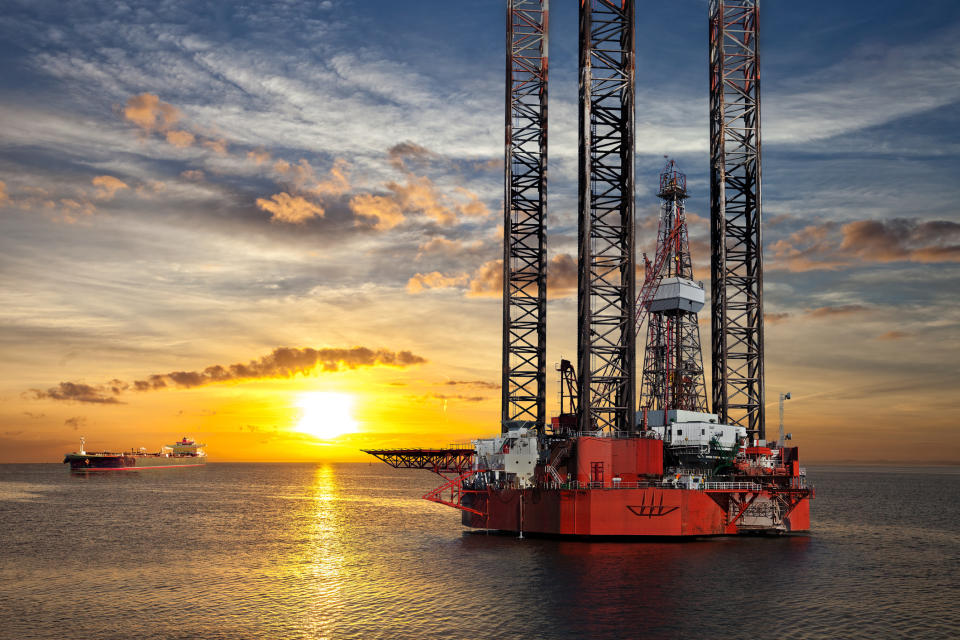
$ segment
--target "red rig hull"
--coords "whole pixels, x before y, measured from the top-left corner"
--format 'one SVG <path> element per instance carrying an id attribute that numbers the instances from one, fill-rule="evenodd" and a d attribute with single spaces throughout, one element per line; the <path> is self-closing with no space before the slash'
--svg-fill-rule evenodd
<path id="1" fill-rule="evenodd" d="M 737 517 L 744 502 L 749 501 L 750 497 L 728 491 L 713 491 L 648 487 L 644 488 L 545 489 L 488 489 L 464 497 L 461 505 L 471 510 L 462 510 L 462 524 L 475 528 L 564 536 L 692 537 L 766 532 L 787 533 L 808 531 L 810 526 L 809 500 L 803 498 L 782 520 L 783 527 L 772 532 L 768 527 L 754 527 L 739 522 L 744 516 Z"/>
<path id="2" fill-rule="evenodd" d="M 423 498 L 461 510 L 462 524 L 472 528 L 557 536 L 658 538 L 756 534 L 782 534 L 808 531 L 810 526 L 809 500 L 815 496 L 800 467 L 796 447 L 774 451 L 765 447 L 751 447 L 726 460 L 723 472 L 698 470 L 667 451 L 663 441 L 651 436 L 610 437 L 576 436 L 544 442 L 530 432 L 512 432 L 493 439 L 475 441 L 475 449 L 407 449 L 366 451 L 396 468 L 429 469 L 447 480 Z"/>

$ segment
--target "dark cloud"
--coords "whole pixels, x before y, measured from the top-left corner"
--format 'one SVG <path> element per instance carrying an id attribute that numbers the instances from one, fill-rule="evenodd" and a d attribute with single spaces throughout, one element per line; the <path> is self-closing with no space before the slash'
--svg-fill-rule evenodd
<path id="1" fill-rule="evenodd" d="M 454 380 L 450 380 L 443 383 L 448 386 L 468 386 L 486 389 L 500 389 L 501 385 L 495 382 L 480 380 L 466 381 Z"/>
<path id="2" fill-rule="evenodd" d="M 155 374 L 129 384 L 119 380 L 112 380 L 107 385 L 95 386 L 80 383 L 62 382 L 46 391 L 32 389 L 26 394 L 32 398 L 110 404 L 120 403 L 114 396 L 127 390 L 146 391 L 168 388 L 191 388 L 220 382 L 259 379 L 291 378 L 297 375 L 307 375 L 316 371 L 331 372 L 376 366 L 407 367 L 427 362 L 425 358 L 406 350 L 394 351 L 357 346 L 350 348 L 327 348 L 321 349 L 282 347 L 257 360 L 229 365 L 212 365 L 201 371 L 176 371 L 163 374 Z"/>
<path id="3" fill-rule="evenodd" d="M 52 387 L 45 391 L 38 389 L 30 389 L 24 396 L 33 399 L 43 399 L 98 404 L 121 404 L 118 399 L 108 393 L 115 393 L 113 387 L 99 386 L 93 386 L 82 383 L 66 382 L 61 382 L 58 386 Z"/>
<path id="4" fill-rule="evenodd" d="M 879 263 L 900 261 L 929 263 L 938 262 L 960 262 L 960 223 L 944 220 L 926 221 L 895 218 L 883 220 L 858 220 L 842 225 L 832 222 L 815 225 L 809 225 L 772 245 L 773 260 L 770 265 L 771 269 L 782 268 L 793 271 L 805 271 L 817 269 L 833 269 L 865 262 Z"/>
<path id="5" fill-rule="evenodd" d="M 806 315 L 816 318 L 834 317 L 854 314 L 866 311 L 867 307 L 857 304 L 851 304 L 849 305 L 828 306 L 807 310 Z"/>
<path id="6" fill-rule="evenodd" d="M 388 160 L 393 167 L 404 170 L 408 161 L 423 162 L 430 160 L 436 157 L 435 153 L 426 148 L 411 141 L 403 141 L 393 146 L 388 149 Z"/>
<path id="7" fill-rule="evenodd" d="M 548 277 L 547 281 L 548 293 L 549 297 L 563 297 L 576 292 L 578 281 L 578 268 L 576 258 L 566 253 L 562 253 L 553 256 L 548 263 Z"/>
<path id="8" fill-rule="evenodd" d="M 435 394 L 431 394 L 430 398 L 441 400 L 455 400 L 469 402 L 480 402 L 485 400 L 488 398 L 481 396 L 469 396 L 457 394 L 455 395 Z"/>
<path id="9" fill-rule="evenodd" d="M 425 359 L 408 351 L 391 351 L 383 349 L 372 349 L 358 346 L 350 348 L 331 348 L 321 349 L 284 347 L 275 349 L 272 353 L 257 360 L 225 366 L 213 365 L 201 371 L 177 371 L 164 374 L 155 374 L 146 379 L 134 382 L 134 389 L 145 390 L 163 388 L 169 386 L 190 388 L 224 381 L 277 378 L 291 378 L 297 375 L 306 375 L 315 371 L 332 372 L 361 367 L 382 366 L 404 367 L 425 363 Z"/>
<path id="10" fill-rule="evenodd" d="M 86 418 L 82 416 L 75 416 L 65 420 L 63 425 L 70 427 L 75 431 L 76 431 L 82 426 L 86 423 Z"/>

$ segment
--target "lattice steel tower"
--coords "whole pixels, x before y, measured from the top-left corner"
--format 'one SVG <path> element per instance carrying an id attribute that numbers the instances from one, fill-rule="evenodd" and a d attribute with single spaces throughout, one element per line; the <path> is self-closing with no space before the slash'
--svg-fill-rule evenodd
<path id="1" fill-rule="evenodd" d="M 580 0 L 580 64 L 578 337 L 579 429 L 586 432 L 601 429 L 634 430 L 636 413 L 634 304 L 635 292 L 634 253 L 634 4 L 633 0 Z"/>
<path id="2" fill-rule="evenodd" d="M 654 274 L 652 264 L 647 263 L 647 281 L 657 277 L 656 289 L 651 298 L 647 315 L 647 339 L 641 385 L 641 406 L 649 410 L 681 410 L 707 412 L 707 407 L 698 318 L 698 313 L 704 302 L 703 287 L 694 280 L 683 201 L 687 198 L 686 176 L 678 171 L 674 161 L 670 160 L 660 175 L 658 195 L 661 201 L 656 264 L 662 265 L 661 272 Z"/>
<path id="3" fill-rule="evenodd" d="M 711 267 L 713 408 L 722 422 L 744 426 L 751 438 L 765 438 L 762 281 L 761 210 L 760 79 L 758 45 L 759 0 L 711 0 L 709 10 L 710 55 L 711 235 Z"/>
<path id="4" fill-rule="evenodd" d="M 502 431 L 507 432 L 510 422 L 521 421 L 534 422 L 542 432 L 545 422 L 546 278 L 547 113 L 548 39 L 548 0 L 507 0 L 507 25 L 505 171 L 502 375 Z"/>

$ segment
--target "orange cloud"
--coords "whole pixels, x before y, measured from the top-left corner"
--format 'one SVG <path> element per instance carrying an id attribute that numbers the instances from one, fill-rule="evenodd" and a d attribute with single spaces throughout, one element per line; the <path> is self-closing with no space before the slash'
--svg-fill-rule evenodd
<path id="1" fill-rule="evenodd" d="M 162 102 L 156 94 L 144 93 L 129 98 L 123 113 L 125 118 L 148 132 L 156 130 L 162 132 L 167 130 L 180 119 L 180 111 L 168 103 Z"/>
<path id="2" fill-rule="evenodd" d="M 205 177 L 205 173 L 201 170 L 183 170 L 180 175 L 184 179 L 192 181 L 202 181 Z"/>
<path id="3" fill-rule="evenodd" d="M 8 194 L 5 182 L 0 181 L 0 206 L 4 206 L 9 205 L 11 201 Z"/>
<path id="4" fill-rule="evenodd" d="M 102 176 L 97 176 L 92 179 L 92 184 L 96 187 L 95 198 L 102 200 L 111 200 L 119 190 L 130 189 L 126 183 L 115 177 L 107 175 Z"/>
<path id="5" fill-rule="evenodd" d="M 390 148 L 387 153 L 389 163 L 404 174 L 404 182 L 390 181 L 382 184 L 387 193 L 382 195 L 362 194 L 352 198 L 351 208 L 356 215 L 376 220 L 375 228 L 383 230 L 395 227 L 412 215 L 420 215 L 445 226 L 455 224 L 461 217 L 486 217 L 491 213 L 477 194 L 461 186 L 454 187 L 454 196 L 444 195 L 429 177 L 416 175 L 408 169 L 407 162 L 412 159 L 422 161 L 436 157 L 434 153 L 423 147 L 410 142 L 404 142 Z"/>
<path id="6" fill-rule="evenodd" d="M 569 254 L 564 253 L 553 256 L 547 263 L 547 295 L 551 298 L 560 298 L 576 293 L 578 281 L 578 271 L 576 259 Z M 468 297 L 497 297 L 503 294 L 503 263 L 502 259 L 487 261 L 476 269 L 472 275 L 467 294 Z"/>
<path id="7" fill-rule="evenodd" d="M 913 334 L 897 330 L 893 330 L 880 335 L 875 339 L 883 341 L 888 341 L 899 340 L 910 336 Z"/>
<path id="8" fill-rule="evenodd" d="M 247 152 L 247 158 L 252 161 L 259 166 L 271 160 L 271 155 L 269 152 L 262 150 L 253 150 Z"/>
<path id="9" fill-rule="evenodd" d="M 458 287 L 467 284 L 469 278 L 469 274 L 463 274 L 448 276 L 436 271 L 425 274 L 418 273 L 409 279 L 407 286 L 407 291 L 412 294 L 417 294 L 422 292 L 427 289 L 437 289 Z"/>
<path id="10" fill-rule="evenodd" d="M 259 208 L 272 214 L 271 221 L 277 221 L 298 224 L 315 217 L 324 217 L 325 211 L 322 207 L 299 196 L 293 196 L 285 192 L 271 195 L 271 199 L 257 198 L 256 203 Z"/>
<path id="11" fill-rule="evenodd" d="M 196 139 L 195 135 L 185 130 L 172 130 L 166 132 L 166 138 L 167 142 L 176 147 L 181 148 L 186 148 L 192 146 Z"/>
<path id="12" fill-rule="evenodd" d="M 417 273 L 408 281 L 407 288 L 408 292 L 416 294 L 428 289 L 465 287 L 467 297 L 500 297 L 503 291 L 503 263 L 502 258 L 485 262 L 475 269 L 472 274 L 458 274 L 448 275 L 437 272 L 425 274 Z M 571 255 L 565 253 L 556 255 L 548 261 L 547 287 L 547 296 L 553 298 L 563 297 L 576 292 L 578 273 L 576 261 Z"/>
<path id="13" fill-rule="evenodd" d="M 220 155 L 228 155 L 228 142 L 224 139 L 206 139 L 202 141 L 202 145 Z"/>
<path id="14" fill-rule="evenodd" d="M 65 198 L 67 199 L 60 199 L 61 210 L 64 214 L 64 221 L 70 224 L 77 222 L 78 220 L 74 214 L 78 214 L 86 216 L 90 216 L 96 211 L 96 207 L 90 202 L 86 200 L 80 201 L 73 199 Z"/>
<path id="15" fill-rule="evenodd" d="M 398 203 L 391 198 L 366 194 L 360 194 L 351 199 L 349 205 L 354 214 L 363 217 L 372 219 L 374 223 L 374 228 L 378 230 L 388 230 L 398 225 L 404 221 L 405 217 Z"/>
<path id="16" fill-rule="evenodd" d="M 475 270 L 470 280 L 469 287 L 466 295 L 469 297 L 496 297 L 502 295 L 503 287 L 503 259 L 487 261 Z"/>

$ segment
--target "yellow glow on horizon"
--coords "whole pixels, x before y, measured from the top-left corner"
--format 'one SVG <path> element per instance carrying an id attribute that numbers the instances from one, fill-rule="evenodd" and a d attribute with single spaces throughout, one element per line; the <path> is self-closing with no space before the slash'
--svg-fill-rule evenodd
<path id="1" fill-rule="evenodd" d="M 354 397 L 350 394 L 337 392 L 305 392 L 298 394 L 296 405 L 302 412 L 296 428 L 297 431 L 323 440 L 331 440 L 348 433 L 356 432 L 360 427 L 353 416 Z"/>

